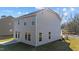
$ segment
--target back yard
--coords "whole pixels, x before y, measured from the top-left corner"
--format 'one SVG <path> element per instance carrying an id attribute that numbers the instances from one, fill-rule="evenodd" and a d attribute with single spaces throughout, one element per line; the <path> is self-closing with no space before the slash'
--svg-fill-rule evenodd
<path id="1" fill-rule="evenodd" d="M 7 45 L 0 45 L 0 51 L 70 51 L 74 50 L 75 51 L 79 51 L 79 38 L 69 38 L 67 41 L 67 39 L 63 40 L 60 40 L 46 44 L 38 47 L 36 47 L 22 43 L 18 42 L 20 43 L 16 43 Z M 5 42 L 6 41 L 15 40 L 12 38 L 8 38 L 10 39 L 6 39 L 0 40 L 0 43 L 4 41 Z"/>
<path id="2" fill-rule="evenodd" d="M 69 43 L 66 43 L 63 39 L 62 41 L 60 40 L 58 41 L 52 42 L 38 47 L 36 47 L 22 43 L 18 43 L 6 45 L 0 45 L 0 50 L 3 51 L 71 51 L 70 46 L 69 48 Z M 6 41 L 5 38 L 4 41 Z M 9 39 L 10 39 L 10 38 L 9 37 Z"/>

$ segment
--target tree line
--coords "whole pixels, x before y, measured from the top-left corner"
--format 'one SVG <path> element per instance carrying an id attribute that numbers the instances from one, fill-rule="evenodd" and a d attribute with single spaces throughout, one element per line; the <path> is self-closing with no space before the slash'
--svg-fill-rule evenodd
<path id="1" fill-rule="evenodd" d="M 76 15 L 72 18 L 68 19 L 69 22 L 62 24 L 62 26 L 61 27 L 64 33 L 73 34 L 79 34 L 79 14 Z"/>

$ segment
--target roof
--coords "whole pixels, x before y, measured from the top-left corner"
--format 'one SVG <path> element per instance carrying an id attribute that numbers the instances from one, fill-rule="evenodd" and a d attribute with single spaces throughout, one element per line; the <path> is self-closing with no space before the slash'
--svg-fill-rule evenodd
<path id="1" fill-rule="evenodd" d="M 49 8 L 45 8 L 45 9 L 43 9 L 37 11 L 24 15 L 18 17 L 15 19 L 19 18 L 26 17 L 33 14 L 40 13 L 38 12 L 42 11 L 46 9 L 52 11 L 51 12 L 57 15 L 60 20 L 61 20 L 60 16 L 54 11 Z"/>
<path id="2" fill-rule="evenodd" d="M 14 18 L 15 17 L 9 16 L 3 18 L 2 19 L 1 17 L 0 22 L 10 20 L 12 20 L 13 22 Z"/>
<path id="3" fill-rule="evenodd" d="M 5 19 L 9 19 L 13 20 L 15 18 L 11 16 L 7 16 L 5 17 L 0 19 L 0 21 L 7 20 Z"/>
<path id="4" fill-rule="evenodd" d="M 17 18 L 26 17 L 30 15 L 35 14 L 43 10 L 45 9 L 43 9 L 41 10 L 37 10 L 39 11 L 32 12 L 28 14 L 23 15 L 16 18 L 17 20 Z"/>

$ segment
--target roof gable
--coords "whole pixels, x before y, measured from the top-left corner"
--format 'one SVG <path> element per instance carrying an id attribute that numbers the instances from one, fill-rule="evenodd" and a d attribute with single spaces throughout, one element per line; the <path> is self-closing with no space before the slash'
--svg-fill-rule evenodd
<path id="1" fill-rule="evenodd" d="M 46 8 L 46 10 L 48 10 L 50 12 L 55 14 L 59 19 L 61 22 L 61 17 L 57 14 L 59 13 L 57 13 L 51 9 L 50 8 Z"/>
<path id="2" fill-rule="evenodd" d="M 44 10 L 48 10 L 48 11 L 57 15 L 57 17 L 61 20 L 60 16 L 54 11 L 49 8 L 44 8 L 46 9 L 39 10 L 28 14 L 17 17 L 18 18 L 22 18 L 27 17 L 32 15 L 36 15 L 35 14 L 40 12 Z"/>

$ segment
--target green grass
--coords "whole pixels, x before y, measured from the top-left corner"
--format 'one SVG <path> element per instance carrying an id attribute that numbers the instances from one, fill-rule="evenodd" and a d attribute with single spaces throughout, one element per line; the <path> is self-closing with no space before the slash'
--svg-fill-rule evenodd
<path id="1" fill-rule="evenodd" d="M 71 38 L 69 37 L 68 41 L 67 39 L 63 40 L 61 40 L 49 43 L 38 47 L 36 47 L 22 43 L 19 43 L 7 45 L 6 46 L 4 45 L 0 45 L 0 51 L 71 51 L 71 50 L 75 51 L 79 51 L 79 38 Z M 14 40 L 14 38 L 6 38 L 8 39 L 4 39 L 0 40 L 0 44 L 2 42 L 6 42 Z"/>
<path id="2" fill-rule="evenodd" d="M 36 47 L 22 43 L 18 43 L 7 45 L 0 45 L 0 51 L 71 51 L 71 49 L 68 42 L 63 40 L 59 40 L 54 42 L 53 42 L 40 46 Z M 8 42 L 16 39 L 9 37 L 11 38 L 2 39 L 1 38 L 0 43 L 4 42 Z"/>
<path id="3" fill-rule="evenodd" d="M 16 39 L 14 38 L 8 38 L 6 39 L 0 39 L 0 42 L 6 42 L 11 41 Z"/>
<path id="4" fill-rule="evenodd" d="M 40 46 L 36 47 L 22 43 L 11 44 L 9 45 L 3 46 L 5 45 L 0 45 L 0 50 L 3 51 L 1 50 L 6 51 L 71 51 L 71 50 L 75 51 L 79 51 L 79 38 L 71 38 L 69 37 L 68 41 L 66 38 L 65 40 L 61 40 L 53 42 Z M 15 38 L 8 38 L 10 39 L 0 40 L 0 42 L 12 40 Z"/>
<path id="5" fill-rule="evenodd" d="M 40 46 L 36 47 L 22 43 L 19 43 L 7 45 L 6 46 L 0 45 L 1 50 L 0 48 L 1 52 L 2 50 L 5 51 L 71 51 L 70 47 L 69 49 L 69 44 L 67 43 L 63 40 L 62 41 L 60 40 L 58 41 L 53 42 Z"/>

